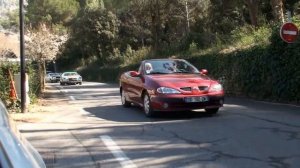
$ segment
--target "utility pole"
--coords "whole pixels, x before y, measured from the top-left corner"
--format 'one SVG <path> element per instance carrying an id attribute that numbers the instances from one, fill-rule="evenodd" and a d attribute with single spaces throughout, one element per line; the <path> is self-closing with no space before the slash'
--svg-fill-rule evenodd
<path id="1" fill-rule="evenodd" d="M 19 0 L 19 12 L 20 30 L 20 65 L 21 83 L 21 112 L 23 113 L 27 112 L 26 101 L 26 84 L 25 67 L 25 63 L 24 40 L 24 4 L 23 0 Z"/>

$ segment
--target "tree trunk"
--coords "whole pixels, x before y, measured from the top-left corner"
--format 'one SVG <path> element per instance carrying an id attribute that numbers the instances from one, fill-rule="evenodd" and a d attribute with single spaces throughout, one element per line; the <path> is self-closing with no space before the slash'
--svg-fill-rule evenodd
<path id="1" fill-rule="evenodd" d="M 44 92 L 45 87 L 45 80 L 46 68 L 46 64 L 44 59 L 42 62 L 43 66 L 41 67 L 43 68 L 42 71 L 42 87 L 43 85 L 42 89 Z"/>
<path id="2" fill-rule="evenodd" d="M 185 0 L 185 5 L 186 19 L 186 34 L 188 34 L 190 30 L 190 25 L 189 18 L 190 20 L 189 15 L 189 9 L 187 0 Z"/>
<path id="3" fill-rule="evenodd" d="M 272 7 L 272 11 L 274 18 L 276 22 L 280 22 L 283 23 L 284 21 L 284 13 L 283 0 L 270 0 L 270 3 Z"/>
<path id="4" fill-rule="evenodd" d="M 40 93 L 42 93 L 44 91 L 45 87 L 45 62 L 43 59 L 41 62 L 40 61 L 38 65 L 39 69 L 39 74 L 40 88 Z"/>
<path id="5" fill-rule="evenodd" d="M 157 52 L 158 50 L 159 43 L 160 31 L 159 33 L 160 29 L 160 11 L 159 0 L 157 0 L 153 1 L 155 0 L 151 1 L 151 8 L 150 10 L 152 22 L 152 34 L 154 41 L 153 48 L 154 46 L 154 51 Z"/>
<path id="6" fill-rule="evenodd" d="M 251 20 L 251 24 L 256 27 L 258 26 L 258 0 L 245 0 L 245 1 L 247 5 L 249 10 L 250 20 Z"/>

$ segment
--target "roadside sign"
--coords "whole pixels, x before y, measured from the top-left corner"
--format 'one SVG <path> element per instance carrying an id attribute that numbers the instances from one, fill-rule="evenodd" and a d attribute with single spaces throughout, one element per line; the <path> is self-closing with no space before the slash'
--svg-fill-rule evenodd
<path id="1" fill-rule="evenodd" d="M 299 31 L 296 25 L 290 22 L 286 23 L 284 23 L 281 27 L 280 31 L 280 35 L 283 41 L 288 42 L 286 43 L 291 43 L 295 42 L 299 34 Z"/>

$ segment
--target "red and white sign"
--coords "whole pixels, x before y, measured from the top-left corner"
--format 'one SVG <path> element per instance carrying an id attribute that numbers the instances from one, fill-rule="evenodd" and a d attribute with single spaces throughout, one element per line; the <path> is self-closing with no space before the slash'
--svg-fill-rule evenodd
<path id="1" fill-rule="evenodd" d="M 288 43 L 292 43 L 295 42 L 299 34 L 299 31 L 296 25 L 292 23 L 288 22 L 289 23 L 284 23 L 281 27 L 280 31 L 280 35 L 283 40 Z"/>

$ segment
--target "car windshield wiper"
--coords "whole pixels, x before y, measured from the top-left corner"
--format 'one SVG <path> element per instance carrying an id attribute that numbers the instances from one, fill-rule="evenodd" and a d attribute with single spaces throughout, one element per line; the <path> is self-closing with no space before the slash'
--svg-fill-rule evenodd
<path id="1" fill-rule="evenodd" d="M 178 70 L 173 73 L 191 73 L 191 72 L 184 70 Z"/>
<path id="2" fill-rule="evenodd" d="M 182 71 L 177 71 L 175 72 L 173 73 L 190 73 L 192 72 Z"/>

